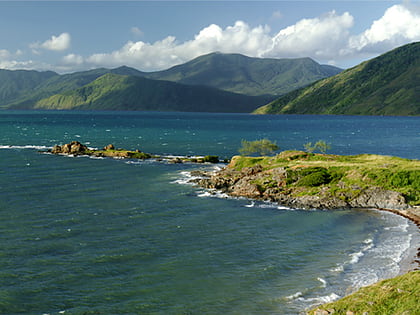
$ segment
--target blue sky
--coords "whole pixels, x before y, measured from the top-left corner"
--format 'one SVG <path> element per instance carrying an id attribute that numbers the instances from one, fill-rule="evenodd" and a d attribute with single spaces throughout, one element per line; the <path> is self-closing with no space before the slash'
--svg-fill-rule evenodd
<path id="1" fill-rule="evenodd" d="M 125 65 L 145 71 L 161 70 L 188 61 L 198 56 L 215 51 L 230 53 L 239 53 L 254 57 L 285 58 L 310 57 L 321 63 L 347 68 L 404 44 L 420 40 L 420 1 L 214 1 L 60 1 L 0 1 L 0 69 L 22 69 L 51 70 L 63 73 L 102 67 L 112 68 Z"/>

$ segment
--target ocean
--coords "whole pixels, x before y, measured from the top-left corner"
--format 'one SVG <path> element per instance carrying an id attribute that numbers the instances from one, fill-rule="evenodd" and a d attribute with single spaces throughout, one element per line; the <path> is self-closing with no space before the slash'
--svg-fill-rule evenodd
<path id="1" fill-rule="evenodd" d="M 270 139 L 277 142 L 281 150 L 303 149 L 303 144 L 323 139 L 332 145 L 330 153 L 350 155 L 365 153 L 373 153 L 420 159 L 420 117 L 316 116 L 290 115 L 283 116 L 235 114 L 130 112 L 30 111 L 1 111 L 0 116 L 0 314 L 299 314 L 311 306 L 339 298 L 365 285 L 394 276 L 414 266 L 412 262 L 420 240 L 420 233 L 414 224 L 399 216 L 374 210 L 340 210 L 332 211 L 291 209 L 274 204 L 210 195 L 204 190 L 187 182 L 193 170 L 211 170 L 224 164 L 172 164 L 151 160 L 146 161 L 58 156 L 38 152 L 56 145 L 76 140 L 96 149 L 111 143 L 118 147 L 164 155 L 218 155 L 222 160 L 236 154 L 242 140 Z"/>

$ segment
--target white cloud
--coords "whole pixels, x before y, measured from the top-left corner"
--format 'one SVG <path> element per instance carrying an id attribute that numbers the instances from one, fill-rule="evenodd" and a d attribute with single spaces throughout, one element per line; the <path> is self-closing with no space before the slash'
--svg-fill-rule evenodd
<path id="1" fill-rule="evenodd" d="M 74 54 L 68 54 L 62 58 L 62 62 L 67 65 L 80 65 L 84 63 L 84 60 L 82 56 Z"/>
<path id="2" fill-rule="evenodd" d="M 35 54 L 39 54 L 39 49 L 43 49 L 53 51 L 62 51 L 66 50 L 71 47 L 70 46 L 71 42 L 71 37 L 69 33 L 63 33 L 58 36 L 54 36 L 54 35 L 49 39 L 43 42 L 44 43 L 37 42 L 30 45 L 30 46 Z"/>
<path id="3" fill-rule="evenodd" d="M 213 24 L 203 29 L 191 40 L 181 43 L 178 42 L 175 37 L 169 36 L 159 41 L 152 43 L 148 43 L 141 41 L 134 42 L 130 41 L 120 49 L 111 53 L 105 53 L 95 54 L 87 58 L 87 63 L 95 65 L 117 66 L 123 64 L 139 68 L 143 70 L 153 70 L 166 68 L 192 59 L 198 56 L 212 52 L 217 51 L 228 53 L 240 53 L 253 56 L 260 56 L 271 42 L 271 38 L 269 35 L 270 30 L 268 26 L 260 26 L 252 28 L 246 23 L 242 21 L 237 21 L 233 26 L 229 26 L 224 29 L 217 25 Z"/>
<path id="4" fill-rule="evenodd" d="M 154 43 L 148 43 L 141 41 L 134 42 L 130 41 L 120 49 L 110 53 L 101 53 L 92 55 L 86 59 L 87 64 L 112 67 L 124 64 L 144 70 L 154 70 L 166 68 L 192 59 L 201 55 L 216 51 L 227 53 L 239 53 L 255 57 L 304 57 L 323 58 L 329 60 L 336 56 L 338 51 L 346 42 L 349 36 L 349 30 L 353 25 L 353 17 L 347 12 L 341 15 L 333 11 L 321 17 L 312 19 L 304 19 L 280 31 L 273 36 L 268 25 L 253 27 L 242 21 L 238 21 L 224 29 L 215 24 L 211 24 L 198 32 L 192 40 L 180 43 L 173 36 L 169 36 L 162 40 Z"/>
<path id="5" fill-rule="evenodd" d="M 342 47 L 349 35 L 349 29 L 353 26 L 354 20 L 352 16 L 347 12 L 339 16 L 334 10 L 321 17 L 310 19 L 302 19 L 295 24 L 279 31 L 272 39 L 272 46 L 266 51 L 265 56 L 278 57 L 302 57 L 307 56 L 316 57 L 324 59 L 328 58 L 332 58 L 337 55 L 337 49 Z"/>
<path id="6" fill-rule="evenodd" d="M 349 50 L 346 52 L 354 53 L 354 51 L 359 52 L 365 51 L 366 52 L 380 53 L 408 42 L 420 40 L 420 14 L 416 9 L 416 8 L 409 5 L 395 5 L 386 10 L 385 14 L 379 19 L 373 22 L 370 28 L 365 31 L 361 34 L 356 36 L 352 36 L 349 40 Z"/>

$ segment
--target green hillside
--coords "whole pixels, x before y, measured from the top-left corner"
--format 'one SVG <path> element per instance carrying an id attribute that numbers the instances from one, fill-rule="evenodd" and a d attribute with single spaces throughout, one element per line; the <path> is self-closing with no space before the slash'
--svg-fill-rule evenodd
<path id="1" fill-rule="evenodd" d="M 15 100 L 22 96 L 24 92 L 34 92 L 41 84 L 49 79 L 53 78 L 59 75 L 50 71 L 44 72 L 21 70 L 13 71 L 0 69 L 0 108 L 6 104 Z"/>
<path id="2" fill-rule="evenodd" d="M 189 111 L 212 112 L 250 112 L 266 101 L 267 97 L 254 97 L 232 93 L 202 86 L 189 86 L 167 81 L 154 80 L 133 76 L 127 76 L 108 73 L 88 84 L 76 89 L 54 95 L 36 102 L 34 109 L 70 109 L 93 110 L 142 110 L 165 111 Z"/>
<path id="3" fill-rule="evenodd" d="M 173 67 L 167 70 L 145 74 L 146 77 L 155 79 L 172 81 L 192 85 L 205 85 L 237 93 L 252 95 L 281 95 L 300 87 L 305 86 L 313 82 L 339 73 L 341 69 L 330 66 L 320 65 L 310 58 L 286 59 L 253 58 L 238 54 L 232 54 L 212 53 L 207 55 L 201 56 L 187 63 Z"/>
<path id="4" fill-rule="evenodd" d="M 336 114 L 359 115 L 420 115 L 420 41 L 400 47 L 378 57 L 347 70 L 335 76 L 321 80 L 307 87 L 289 93 L 255 111 L 258 114 Z"/>

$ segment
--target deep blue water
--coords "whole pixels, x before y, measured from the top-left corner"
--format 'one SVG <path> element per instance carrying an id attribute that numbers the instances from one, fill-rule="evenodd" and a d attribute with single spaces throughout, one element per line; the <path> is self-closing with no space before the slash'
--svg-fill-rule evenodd
<path id="1" fill-rule="evenodd" d="M 277 142 L 281 149 L 301 149 L 306 142 L 322 139 L 332 144 L 331 153 L 344 154 L 375 153 L 418 159 L 420 155 L 420 117 L 288 116 L 257 116 L 238 114 L 158 113 L 130 112 L 5 112 L 0 113 L 0 314 L 189 314 L 299 314 L 312 305 L 342 296 L 358 287 L 398 274 L 403 260 L 411 261 L 413 253 L 406 250 L 418 246 L 419 234 L 414 225 L 399 216 L 377 211 L 306 211 L 262 203 L 251 204 L 249 200 L 211 197 L 199 188 L 183 183 L 191 170 L 215 167 L 191 164 L 172 165 L 150 161 L 133 161 L 82 157 L 72 158 L 38 153 L 38 150 L 77 140 L 94 147 L 101 147 L 113 142 L 114 146 L 159 154 L 192 155 L 214 154 L 226 159 L 236 153 L 241 141 L 268 138 Z"/>

